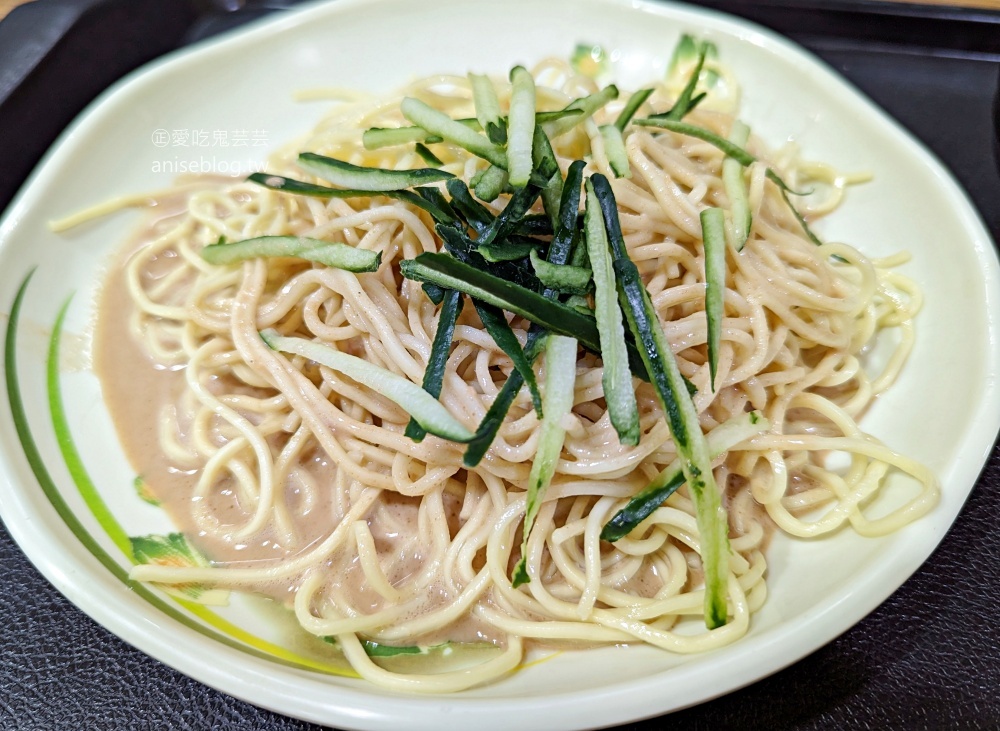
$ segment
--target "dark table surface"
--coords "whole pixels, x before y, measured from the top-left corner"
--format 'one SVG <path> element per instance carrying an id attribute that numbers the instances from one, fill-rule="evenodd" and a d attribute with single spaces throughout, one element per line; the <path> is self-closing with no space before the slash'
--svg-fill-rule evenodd
<path id="1" fill-rule="evenodd" d="M 626 729 L 772 729 L 1000 729 L 1000 624 L 991 616 L 1000 599 L 1000 533 L 996 516 L 1000 500 L 1000 450 L 996 449 L 957 521 L 929 562 L 875 612 L 837 640 L 783 671 L 721 699 L 664 718 L 622 726 Z M 1000 15 L 864 3 L 708 0 L 704 4 L 745 15 L 785 32 L 817 53 L 923 140 L 957 176 L 980 211 L 995 240 L 1000 240 L 1000 170 L 994 102 L 1000 64 Z M 80 612 L 41 577 L 0 525 L 0 729 L 133 731 L 143 729 L 306 730 L 320 727 L 280 716 L 208 689 L 126 645 Z M 234 13 L 208 10 L 244 3 L 129 0 L 119 3 L 96 0 L 42 0 L 63 16 L 13 14 L 0 25 L 0 192 L 2 209 L 41 153 L 82 106 L 117 75 L 171 48 L 292 2 L 259 2 Z M 11 76 L 11 26 L 20 34 L 42 22 L 78 24 L 46 57 Z M 136 28 L 156 26 L 156 41 L 110 45 L 86 23 L 135 39 Z M 83 53 L 89 53 L 86 69 L 71 65 Z"/>

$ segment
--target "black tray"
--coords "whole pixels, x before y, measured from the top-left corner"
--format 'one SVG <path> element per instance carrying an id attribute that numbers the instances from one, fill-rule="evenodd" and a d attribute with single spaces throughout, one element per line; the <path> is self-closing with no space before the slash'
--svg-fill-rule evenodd
<path id="1" fill-rule="evenodd" d="M 996 449 L 960 517 L 930 561 L 874 613 L 840 638 L 786 670 L 718 700 L 664 718 L 623 726 L 629 729 L 825 729 L 1000 729 L 1000 627 L 991 614 L 1000 600 L 1000 535 L 994 518 L 1000 494 L 1000 452 Z M 741 15 L 792 37 L 827 61 L 918 136 L 946 163 L 969 193 L 996 240 L 1000 240 L 1000 159 L 995 102 L 1000 64 L 1000 12 L 873 2 L 706 0 L 700 4 Z M 270 713 L 216 692 L 165 667 L 117 639 L 81 613 L 42 578 L 0 526 L 0 729 L 98 729 L 109 731 L 144 729 L 303 730 L 319 727 Z M 0 209 L 5 205 L 55 137 L 92 97 L 125 72 L 164 52 L 287 5 L 294 0 L 42 0 L 15 10 L 0 26 Z"/>

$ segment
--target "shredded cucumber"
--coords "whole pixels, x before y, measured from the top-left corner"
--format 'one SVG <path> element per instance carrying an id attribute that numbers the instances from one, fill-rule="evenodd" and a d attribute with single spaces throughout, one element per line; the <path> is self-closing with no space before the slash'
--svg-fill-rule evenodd
<path id="1" fill-rule="evenodd" d="M 344 244 L 303 237 L 281 236 L 264 236 L 231 243 L 217 243 L 204 247 L 201 251 L 202 258 L 211 264 L 222 265 L 236 263 L 251 259 L 270 257 L 290 257 L 299 258 L 354 272 L 372 272 L 377 270 L 381 261 L 381 253 L 358 248 Z"/>
<path id="2" fill-rule="evenodd" d="M 640 437 L 638 409 L 628 361 L 622 313 L 619 307 L 611 256 L 602 211 L 592 183 L 588 180 L 586 187 L 585 239 L 595 287 L 595 317 L 600 340 L 600 349 L 603 366 L 602 383 L 610 419 L 622 444 L 637 445 Z"/>
<path id="3" fill-rule="evenodd" d="M 527 185 L 533 171 L 532 156 L 532 148 L 535 124 L 535 106 L 536 100 L 534 78 L 523 66 L 516 66 L 511 72 L 512 92 L 510 108 L 507 150 L 509 181 L 514 188 L 521 188 Z"/>
<path id="4" fill-rule="evenodd" d="M 576 366 L 578 345 L 575 339 L 558 335 L 550 335 L 546 344 L 544 366 L 545 370 L 543 406 L 546 416 L 542 422 L 538 445 L 530 473 L 526 502 L 521 557 L 514 570 L 512 579 L 514 587 L 530 582 L 526 559 L 530 534 L 537 514 L 556 469 L 565 437 L 563 419 L 572 410 L 576 375 Z"/>
<path id="5" fill-rule="evenodd" d="M 434 168 L 424 168 L 412 170 L 389 170 L 356 166 L 346 162 L 312 153 L 301 153 L 297 161 L 301 167 L 331 183 L 350 189 L 373 191 L 394 191 L 453 178 L 453 174 Z"/>
<path id="6" fill-rule="evenodd" d="M 622 132 L 614 123 L 599 126 L 599 131 L 602 139 L 609 164 L 616 177 L 621 178 L 630 178 L 631 174 L 629 161 L 627 155 Z"/>
<path id="7" fill-rule="evenodd" d="M 401 102 L 401 112 L 410 122 L 427 131 L 459 146 L 501 168 L 507 168 L 507 155 L 503 149 L 475 131 L 415 98 L 407 97 Z"/>
<path id="8" fill-rule="evenodd" d="M 499 101 L 494 86 L 488 77 L 480 74 L 470 73 L 469 78 L 472 90 L 477 119 L 490 141 L 498 145 L 507 143 L 507 130 L 505 121 L 501 115 Z"/>
<path id="9" fill-rule="evenodd" d="M 732 241 L 735 251 L 741 251 L 746 243 L 752 223 L 752 218 L 748 198 L 747 186 L 743 176 L 743 164 L 728 156 L 723 162 L 722 177 L 727 196 L 729 198 L 732 227 Z M 733 124 L 728 141 L 744 149 L 749 138 L 749 127 L 737 119 Z"/>
<path id="10" fill-rule="evenodd" d="M 339 372 L 370 388 L 396 403 L 413 417 L 421 427 L 429 433 L 455 442 L 468 442 L 475 436 L 459 422 L 437 399 L 422 388 L 403 377 L 360 358 L 334 349 L 323 344 L 301 338 L 282 336 L 278 331 L 271 329 L 260 332 L 263 340 L 272 350 L 300 355 Z"/>
<path id="11" fill-rule="evenodd" d="M 685 482 L 680 460 L 675 460 L 663 470 L 641 491 L 632 498 L 604 527 L 600 539 L 612 542 L 616 541 L 630 533 Z M 714 459 L 745 440 L 770 429 L 769 421 L 756 411 L 738 415 L 715 428 L 706 437 L 710 457 Z"/>
<path id="12" fill-rule="evenodd" d="M 700 215 L 704 248 L 706 284 L 705 305 L 708 339 L 707 345 L 709 361 L 711 390 L 715 392 L 715 383 L 718 366 L 719 350 L 721 346 L 721 323 L 724 315 L 725 269 L 726 244 L 725 239 L 725 223 L 724 212 L 719 208 L 710 208 L 702 211 Z"/>

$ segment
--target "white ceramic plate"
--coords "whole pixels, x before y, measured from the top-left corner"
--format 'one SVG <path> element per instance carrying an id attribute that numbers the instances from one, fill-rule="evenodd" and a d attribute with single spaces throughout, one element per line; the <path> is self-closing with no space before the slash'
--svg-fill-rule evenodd
<path id="1" fill-rule="evenodd" d="M 19 425 L 6 407 L 0 408 L 0 514 L 16 540 L 48 579 L 89 615 L 141 650 L 213 687 L 283 713 L 344 729 L 439 729 L 443 723 L 488 729 L 564 729 L 602 726 L 664 713 L 726 693 L 775 671 L 831 640 L 875 608 L 926 559 L 948 529 L 972 487 L 1000 425 L 998 267 L 994 249 L 972 206 L 943 168 L 901 128 L 815 59 L 772 33 L 713 12 L 666 4 L 612 0 L 413 3 L 409 0 L 343 0 L 303 9 L 169 57 L 132 76 L 105 94 L 64 134 L 18 197 L 0 228 L 0 311 L 8 314 L 27 272 L 36 270 L 24 293 L 16 339 L 8 345 L 7 396 L 25 408 Z M 852 193 L 843 208 L 820 229 L 826 237 L 853 242 L 874 257 L 906 247 L 915 257 L 903 270 L 926 288 L 918 344 L 900 383 L 867 415 L 863 426 L 902 452 L 922 457 L 943 482 L 943 500 L 930 516 L 887 539 L 867 540 L 847 532 L 816 542 L 776 539 L 769 556 L 771 596 L 745 639 L 733 646 L 699 657 L 677 657 L 649 648 L 611 648 L 561 655 L 492 685 L 449 697 L 401 697 L 358 681 L 298 666 L 281 628 L 243 600 L 221 614 L 193 613 L 154 593 L 152 602 L 120 580 L 128 566 L 121 537 L 170 529 L 161 514 L 134 498 L 131 471 L 121 453 L 87 358 L 95 298 L 109 255 L 138 221 L 138 212 L 119 213 L 58 236 L 47 231 L 47 221 L 113 196 L 166 187 L 181 165 L 217 172 L 246 172 L 263 161 L 268 149 L 309 129 L 326 107 L 293 102 L 293 90 L 334 84 L 386 92 L 415 75 L 473 70 L 502 73 L 516 63 L 569 53 L 579 40 L 614 48 L 616 80 L 627 89 L 662 73 L 677 37 L 685 30 L 715 41 L 745 87 L 743 117 L 772 144 L 795 139 L 810 158 L 830 161 L 843 170 L 873 170 L 876 181 Z M 67 430 L 53 427 L 44 374 L 48 339 L 61 304 L 75 291 L 66 314 L 59 373 Z M 960 370 L 967 387 L 945 393 L 941 382 Z M 111 512 L 99 520 L 91 508 L 102 500 Z M 227 621 L 253 635 L 248 643 Z"/>

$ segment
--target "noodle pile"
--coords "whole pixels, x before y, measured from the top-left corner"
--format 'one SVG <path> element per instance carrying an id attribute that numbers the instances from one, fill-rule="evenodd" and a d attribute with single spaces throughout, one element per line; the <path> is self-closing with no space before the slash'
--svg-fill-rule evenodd
<path id="1" fill-rule="evenodd" d="M 128 259 L 125 275 L 133 308 L 128 329 L 150 359 L 183 384 L 178 397 L 148 414 L 159 421 L 160 447 L 174 471 L 191 473 L 183 500 L 199 533 L 225 545 L 267 544 L 274 558 L 240 562 L 238 551 L 218 555 L 210 568 L 139 565 L 132 577 L 167 584 L 196 583 L 287 596 L 305 631 L 334 639 L 359 675 L 389 688 L 437 692 L 458 690 L 498 678 L 520 664 L 529 644 L 648 643 L 679 654 L 707 651 L 740 639 L 767 594 L 765 548 L 773 528 L 801 538 L 827 534 L 847 524 L 863 535 L 884 535 L 928 512 L 937 499 L 937 482 L 927 469 L 862 432 L 856 422 L 875 397 L 893 383 L 911 348 L 920 291 L 894 269 L 906 256 L 874 261 L 846 244 L 809 242 L 776 186 L 765 180 L 766 164 L 776 167 L 793 187 L 815 186 L 826 193 L 794 202 L 811 219 L 835 207 L 846 181 L 824 166 L 803 163 L 791 149 L 774 155 L 755 137 L 747 146 L 760 160 L 747 171 L 753 230 L 743 252 L 728 251 L 722 343 L 714 392 L 709 383 L 700 209 L 728 204 L 720 176 L 724 155 L 705 141 L 636 127 L 625 137 L 632 178 L 613 179 L 596 124 L 614 119 L 620 101 L 553 142 L 563 170 L 579 156 L 612 180 L 629 255 L 638 266 L 683 374 L 698 388 L 694 398 L 704 433 L 753 408 L 769 419 L 771 430 L 743 442 L 713 462 L 730 523 L 729 622 L 705 631 L 698 532 L 691 499 L 683 487 L 628 536 L 612 544 L 599 540 L 603 525 L 677 455 L 665 419 L 649 384 L 635 380 L 642 436 L 634 448 L 621 445 L 607 415 L 599 357 L 580 350 L 573 408 L 560 461 L 527 545 L 533 581 L 514 589 L 509 574 L 518 557 L 527 483 L 541 424 L 523 388 L 486 457 L 475 469 L 462 467 L 462 446 L 431 436 L 418 444 L 402 434 L 410 415 L 380 394 L 311 361 L 270 351 L 257 333 L 266 328 L 323 343 L 421 383 L 436 328 L 438 309 L 415 282 L 400 277 L 399 261 L 441 248 L 427 213 L 383 197 L 325 200 L 276 192 L 248 183 L 209 183 L 187 196 L 185 210 L 154 225 L 155 235 Z M 364 128 L 406 125 L 398 110 L 402 96 L 417 97 L 455 118 L 474 116 L 467 78 L 438 76 L 417 81 L 393 97 L 342 103 L 310 136 L 272 157 L 268 172 L 302 178 L 294 154 L 305 149 L 357 164 L 405 169 L 422 166 L 411 145 L 366 152 L 359 142 Z M 513 368 L 467 306 L 457 326 L 439 401 L 473 432 Z M 236 266 L 212 266 L 198 255 L 204 245 L 265 235 L 293 235 L 336 241 L 383 253 L 378 272 L 357 274 L 289 258 L 256 259 Z M 452 671 L 417 675 L 389 672 L 365 652 L 362 639 L 392 646 L 484 641 L 499 648 L 486 662 Z M 539 109 L 557 109 L 596 87 L 559 60 L 535 68 Z M 894 469 L 913 476 L 920 487 L 890 513 L 868 518 L 864 510 Z M 467 181 L 484 162 L 443 143 L 434 149 L 449 170 Z M 896 348 L 877 377 L 865 374 L 864 356 L 883 333 Z M 734 114 L 703 106 L 687 119 L 726 137 Z M 648 103 L 654 109 L 670 108 L 671 91 L 660 85 Z M 523 344 L 529 324 L 516 316 L 510 323 Z M 832 452 L 846 457 L 838 469 L 825 468 Z M 503 103 L 510 86 L 497 84 Z"/>

